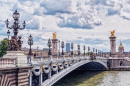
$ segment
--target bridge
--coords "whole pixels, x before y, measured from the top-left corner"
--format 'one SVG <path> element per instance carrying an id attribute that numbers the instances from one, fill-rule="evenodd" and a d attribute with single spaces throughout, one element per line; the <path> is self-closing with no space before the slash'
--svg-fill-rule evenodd
<path id="1" fill-rule="evenodd" d="M 52 85 L 62 78 L 66 75 L 74 70 L 108 70 L 107 64 L 108 62 L 107 63 L 107 58 L 103 57 L 98 57 L 97 55 L 96 59 L 93 59 L 89 56 L 83 56 L 79 57 L 81 56 L 76 57 L 78 56 L 67 57 L 61 56 L 63 57 L 52 58 L 52 56 L 49 56 L 49 59 L 43 59 L 42 57 L 36 61 L 32 61 L 31 64 L 33 67 L 31 71 L 30 72 L 30 86 L 37 86 L 35 85 L 44 86 L 50 86 Z"/>
<path id="2" fill-rule="evenodd" d="M 44 58 L 41 54 L 40 58 L 33 58 L 35 57 L 34 53 L 32 53 L 31 45 L 33 45 L 33 37 L 30 35 L 28 38 L 28 43 L 30 47 L 29 52 L 27 50 L 26 52 L 29 54 L 25 55 L 25 52 L 22 50 L 21 49 L 22 44 L 21 37 L 17 37 L 19 36 L 17 34 L 20 28 L 20 30 L 24 29 L 26 24 L 24 20 L 23 27 L 24 28 L 16 27 L 8 27 L 9 22 L 7 18 L 6 24 L 7 28 L 9 29 L 13 29 L 14 33 L 14 34 L 9 41 L 9 38 L 8 39 L 8 49 L 7 54 L 0 58 L 0 86 L 50 86 L 52 85 L 65 76 L 74 70 L 130 70 L 130 60 L 129 55 L 123 54 L 126 56 L 122 56 L 122 55 L 124 51 L 124 47 L 123 49 L 121 42 L 119 49 L 121 52 L 116 53 L 116 37 L 114 34 L 115 30 L 111 31 L 110 42 L 110 51 L 107 55 L 107 59 L 105 53 L 102 51 L 96 49 L 96 53 L 94 47 L 92 53 L 92 49 L 90 53 L 90 49 L 88 46 L 88 52 L 85 52 L 86 48 L 85 45 L 83 46 L 84 54 L 80 52 L 80 46 L 78 43 L 77 47 L 78 51 L 76 54 L 78 53 L 78 56 L 75 56 L 74 53 L 73 48 L 73 43 L 71 43 L 71 56 L 64 57 L 64 42 L 62 41 L 60 46 L 60 40 L 56 38 L 56 33 L 53 33 L 53 39 L 49 39 L 47 44 L 49 48 L 48 49 L 48 57 L 46 58 Z M 18 14 L 17 9 L 13 14 L 14 22 L 13 26 L 19 26 L 19 23 L 15 23 L 19 21 L 18 16 L 19 18 L 19 12 Z M 60 56 L 60 47 L 62 48 L 62 56 Z M 58 42 L 59 44 L 59 57 L 58 55 Z M 8 36 L 10 35 L 10 33 L 8 29 Z M 86 54 L 91 54 L 87 56 L 86 55 Z M 58 56 L 58 57 L 54 57 L 54 56 Z M 28 60 L 27 58 L 28 55 Z M 52 45 L 52 49 L 51 47 Z M 52 56 L 53 54 L 53 58 Z M 104 56 L 105 54 L 105 58 Z"/>

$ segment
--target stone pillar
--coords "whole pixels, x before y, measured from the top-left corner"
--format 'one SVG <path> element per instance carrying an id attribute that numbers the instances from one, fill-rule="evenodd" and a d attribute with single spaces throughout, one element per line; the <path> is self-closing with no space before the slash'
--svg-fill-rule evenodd
<path id="1" fill-rule="evenodd" d="M 111 56 L 114 57 L 115 57 L 116 53 L 116 37 L 109 37 L 110 39 L 110 46 Z"/>
<path id="2" fill-rule="evenodd" d="M 44 85 L 42 83 L 42 70 L 41 73 L 39 76 L 39 86 L 40 86 Z"/>
<path id="3" fill-rule="evenodd" d="M 56 39 L 52 39 L 52 55 L 56 55 L 57 56 L 58 55 L 57 46 L 58 40 Z"/>
<path id="4" fill-rule="evenodd" d="M 5 58 L 15 58 L 16 60 L 16 67 L 24 67 L 25 66 L 26 68 L 27 64 L 27 57 L 28 56 L 24 55 L 24 51 L 7 51 L 7 54 L 2 57 Z"/>
<path id="5" fill-rule="evenodd" d="M 32 71 L 30 69 L 29 80 L 29 86 L 32 86 Z"/>
<path id="6" fill-rule="evenodd" d="M 50 70 L 48 74 L 48 79 L 51 79 L 51 67 Z"/>

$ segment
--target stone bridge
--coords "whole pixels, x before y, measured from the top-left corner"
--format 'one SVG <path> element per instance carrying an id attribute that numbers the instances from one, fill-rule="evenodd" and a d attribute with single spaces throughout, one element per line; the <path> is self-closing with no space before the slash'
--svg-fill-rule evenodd
<path id="1" fill-rule="evenodd" d="M 85 57 L 84 56 L 82 57 L 66 57 L 62 56 L 64 57 L 58 57 L 60 58 L 52 59 L 50 56 L 50 59 L 46 60 L 44 59 L 43 61 L 42 57 L 39 61 L 37 60 L 38 61 L 33 61 L 32 64 L 33 67 L 31 71 L 30 72 L 30 86 L 38 86 L 36 85 L 43 86 L 50 86 L 52 85 L 59 80 L 69 73 L 74 70 L 108 70 L 107 65 L 107 59 L 103 57 L 96 57 L 96 59 L 92 60 L 89 56 Z"/>

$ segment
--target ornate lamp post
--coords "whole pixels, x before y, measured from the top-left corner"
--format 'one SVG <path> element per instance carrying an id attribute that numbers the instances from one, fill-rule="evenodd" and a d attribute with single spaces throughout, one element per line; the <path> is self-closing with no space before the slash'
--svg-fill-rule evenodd
<path id="1" fill-rule="evenodd" d="M 110 58 L 111 56 L 111 49 L 110 51 Z"/>
<path id="2" fill-rule="evenodd" d="M 61 45 L 62 51 L 62 55 L 64 55 L 64 51 L 63 50 L 64 46 L 64 42 L 62 41 Z"/>
<path id="3" fill-rule="evenodd" d="M 6 27 L 9 29 L 13 29 L 14 34 L 15 35 L 11 37 L 11 41 L 15 42 L 14 43 L 10 42 L 12 44 L 8 44 L 12 46 L 9 47 L 9 50 L 21 50 L 22 43 L 21 38 L 21 36 L 19 39 L 17 38 L 18 30 L 23 30 L 24 29 L 26 25 L 25 20 L 23 23 L 23 28 L 20 28 L 19 21 L 19 19 L 20 15 L 17 11 L 16 9 L 15 12 L 13 14 L 14 22 L 12 26 L 10 27 L 8 27 L 9 23 L 8 18 L 7 21 L 4 23 L 6 23 Z"/>
<path id="4" fill-rule="evenodd" d="M 30 45 L 30 49 L 28 55 L 33 55 L 32 52 L 31 47 L 33 44 L 33 37 L 30 35 L 28 38 L 28 45 Z"/>
<path id="5" fill-rule="evenodd" d="M 86 48 L 84 44 L 83 48 L 84 50 L 84 55 L 85 57 L 85 52 Z"/>
<path id="6" fill-rule="evenodd" d="M 90 47 L 88 45 L 88 57 L 89 55 Z"/>
<path id="7" fill-rule="evenodd" d="M 31 47 L 33 44 L 33 37 L 30 35 L 28 38 L 28 45 L 30 45 L 30 49 L 28 54 L 30 59 L 29 61 L 31 62 L 31 55 L 33 55 L 32 52 Z"/>
<path id="8" fill-rule="evenodd" d="M 97 55 L 97 48 L 96 50 L 96 57 Z"/>
<path id="9" fill-rule="evenodd" d="M 39 49 L 38 45 L 37 47 L 36 54 L 37 52 L 36 56 L 38 56 L 38 47 Z"/>
<path id="10" fill-rule="evenodd" d="M 59 43 L 59 57 L 60 55 L 60 40 L 58 41 Z"/>
<path id="11" fill-rule="evenodd" d="M 93 54 L 95 52 L 95 48 L 93 48 Z"/>
<path id="12" fill-rule="evenodd" d="M 71 43 L 71 51 L 72 49 L 71 55 L 73 55 L 73 50 L 74 46 L 73 48 L 73 43 Z"/>
<path id="13" fill-rule="evenodd" d="M 8 37 L 8 48 L 9 46 L 9 41 L 10 31 L 8 29 L 7 33 Z"/>
<path id="14" fill-rule="evenodd" d="M 51 53 L 50 47 L 52 46 L 50 37 L 48 41 L 48 42 L 47 46 L 48 44 L 49 50 L 48 54 L 50 57 Z"/>
<path id="15" fill-rule="evenodd" d="M 78 55 L 80 59 L 80 45 L 79 44 L 77 45 L 78 51 Z"/>
<path id="16" fill-rule="evenodd" d="M 102 50 L 102 58 L 104 56 L 104 52 Z"/>

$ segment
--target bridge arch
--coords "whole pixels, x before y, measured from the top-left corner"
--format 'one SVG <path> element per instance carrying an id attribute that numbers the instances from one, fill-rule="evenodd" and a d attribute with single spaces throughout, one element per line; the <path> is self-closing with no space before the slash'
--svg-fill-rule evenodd
<path id="1" fill-rule="evenodd" d="M 52 85 L 62 78 L 66 75 L 74 70 L 83 66 L 86 65 L 94 63 L 98 64 L 103 67 L 103 68 L 107 70 L 107 65 L 103 62 L 99 60 L 89 61 L 91 60 L 85 60 L 78 62 L 74 64 L 71 66 L 70 66 L 67 68 L 63 70 L 57 74 L 56 73 L 53 77 L 52 75 L 52 78 L 45 81 L 43 83 L 44 86 L 51 86 Z"/>
<path id="2" fill-rule="evenodd" d="M 84 64 L 76 69 L 77 70 L 107 70 L 107 64 L 106 64 L 103 62 L 99 60 L 94 60 L 96 61 L 92 61 L 85 63 L 87 64 Z"/>

